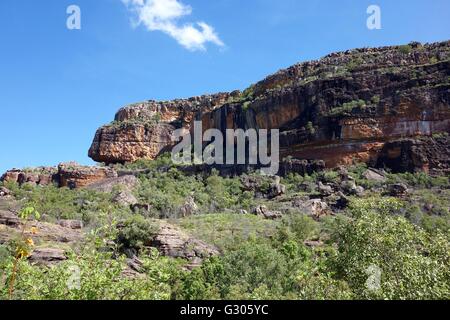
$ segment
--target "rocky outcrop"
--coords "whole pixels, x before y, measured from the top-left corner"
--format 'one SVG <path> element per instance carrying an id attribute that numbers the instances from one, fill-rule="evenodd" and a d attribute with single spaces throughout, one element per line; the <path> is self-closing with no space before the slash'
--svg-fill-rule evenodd
<path id="1" fill-rule="evenodd" d="M 21 185 L 27 183 L 39 185 L 48 185 L 54 183 L 59 184 L 59 177 L 57 168 L 53 167 L 38 167 L 38 168 L 19 170 L 21 169 L 14 169 L 10 170 L 3 174 L 0 180 L 7 182 L 15 182 Z"/>
<path id="2" fill-rule="evenodd" d="M 398 183 L 400 184 L 393 184 L 388 186 L 388 193 L 389 195 L 394 197 L 403 198 L 407 197 L 409 193 L 408 186 L 404 184 Z"/>
<path id="3" fill-rule="evenodd" d="M 282 217 L 282 213 L 278 211 L 270 211 L 266 206 L 262 205 L 261 205 L 257 207 L 252 211 L 253 214 L 269 220 L 274 220 L 278 219 Z"/>
<path id="4" fill-rule="evenodd" d="M 189 133 L 194 118 L 202 121 L 203 129 L 216 128 L 223 131 L 228 128 L 280 129 L 281 156 L 309 160 L 281 166 L 281 170 L 292 169 L 304 173 L 311 172 L 311 161 L 323 160 L 327 168 L 359 161 L 375 163 L 387 142 L 406 137 L 428 136 L 440 132 L 450 132 L 450 41 L 438 43 L 423 45 L 416 43 L 404 46 L 359 49 L 331 54 L 320 60 L 301 63 L 272 75 L 241 93 L 222 94 L 165 102 L 152 101 L 125 107 L 118 112 L 114 123 L 99 129 L 96 134 L 89 154 L 94 160 L 109 163 L 133 161 L 142 158 L 152 159 L 171 147 L 170 133 L 176 128 L 183 128 Z"/>
<path id="5" fill-rule="evenodd" d="M 189 196 L 186 200 L 184 204 L 182 205 L 180 209 L 180 213 L 181 217 L 185 217 L 193 215 L 197 213 L 199 208 L 195 202 L 194 198 L 191 196 Z"/>
<path id="6" fill-rule="evenodd" d="M 386 168 L 395 173 L 413 172 L 422 171 L 432 174 L 446 174 L 450 173 L 450 137 L 444 134 L 433 137 L 423 137 L 415 139 L 402 139 L 386 143 L 379 154 L 376 165 L 381 168 Z"/>
<path id="7" fill-rule="evenodd" d="M 8 189 L 4 187 L 0 187 L 0 197 L 6 197 L 10 195 L 11 193 L 12 192 Z"/>
<path id="8" fill-rule="evenodd" d="M 267 176 L 247 175 L 243 175 L 240 179 L 244 190 L 253 192 L 257 198 L 263 198 L 272 199 L 282 195 L 286 192 L 286 187 L 280 183 L 281 180 L 279 176 L 275 176 L 271 177 Z"/>
<path id="9" fill-rule="evenodd" d="M 132 207 L 133 206 L 138 204 L 138 200 L 137 199 L 130 190 L 122 190 L 113 196 L 112 201 L 114 203 L 116 203 L 122 206 Z"/>
<path id="10" fill-rule="evenodd" d="M 185 128 L 188 133 L 191 124 L 196 114 L 212 110 L 222 105 L 228 101 L 239 96 L 240 92 L 236 91 L 231 93 L 222 93 L 169 101 L 150 101 L 126 106 L 117 112 L 114 122 L 97 130 L 91 147 L 89 151 L 89 156 L 99 162 L 114 163 L 132 162 L 142 158 L 153 159 L 172 144 L 171 136 L 175 129 Z"/>
<path id="11" fill-rule="evenodd" d="M 175 258 L 180 258 L 188 260 L 189 262 L 188 268 L 192 268 L 200 265 L 204 259 L 220 254 L 217 248 L 202 241 L 192 238 L 177 227 L 170 224 L 161 222 L 160 225 L 160 229 L 158 233 L 153 239 L 150 246 L 157 248 L 162 255 Z"/>
<path id="12" fill-rule="evenodd" d="M 105 179 L 117 177 L 117 174 L 114 169 L 107 167 L 101 167 L 81 166 L 76 163 L 72 162 L 73 163 L 63 163 L 58 166 L 59 184 L 62 187 L 78 188 L 87 186 L 98 181 L 105 180 Z"/>
<path id="13" fill-rule="evenodd" d="M 131 175 L 125 175 L 119 177 L 106 179 L 90 184 L 87 188 L 101 192 L 110 193 L 114 190 L 114 188 L 118 187 L 123 189 L 132 190 L 136 187 L 139 181 L 135 176 Z"/>
<path id="14" fill-rule="evenodd" d="M 320 220 L 323 217 L 328 216 L 334 214 L 327 204 L 327 203 L 318 199 L 311 199 L 306 201 L 298 200 L 294 200 L 293 206 L 297 208 L 301 213 L 311 217 L 316 220 Z"/>
<path id="15" fill-rule="evenodd" d="M 38 248 L 33 251 L 28 259 L 30 263 L 40 265 L 46 266 L 50 266 L 67 260 L 64 249 L 54 248 Z"/>
<path id="16" fill-rule="evenodd" d="M 0 180 L 7 182 L 15 182 L 21 185 L 27 183 L 38 185 L 47 185 L 54 184 L 60 187 L 78 188 L 87 186 L 106 179 L 117 177 L 117 174 L 114 169 L 108 167 L 86 166 L 82 166 L 74 162 L 60 164 L 56 167 L 42 167 L 24 170 L 14 169 L 10 170 L 3 174 Z"/>

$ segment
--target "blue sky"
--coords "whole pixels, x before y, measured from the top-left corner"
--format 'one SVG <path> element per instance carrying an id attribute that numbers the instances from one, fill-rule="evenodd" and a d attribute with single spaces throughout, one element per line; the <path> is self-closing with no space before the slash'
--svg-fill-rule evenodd
<path id="1" fill-rule="evenodd" d="M 169 99 L 244 88 L 281 68 L 287 67 L 297 62 L 319 58 L 331 52 L 360 47 L 409 43 L 413 40 L 430 42 L 450 39 L 450 0 L 339 0 L 212 0 L 171 0 L 172 5 L 168 8 L 181 11 L 172 15 L 160 8 L 160 16 L 145 11 L 143 0 L 129 0 L 128 8 L 122 0 L 1 0 L 0 5 L 0 172 L 13 167 L 27 167 L 41 165 L 54 165 L 60 162 L 74 160 L 84 164 L 92 164 L 87 152 L 95 132 L 100 125 L 110 122 L 118 108 L 129 103 L 150 99 Z M 382 30 L 368 30 L 366 8 L 372 4 L 380 5 L 382 15 Z M 81 30 L 67 30 L 67 7 L 72 4 L 78 5 L 81 10 Z M 204 31 L 197 22 L 203 22 L 210 30 Z M 144 19 L 136 26 L 139 12 Z M 183 29 L 192 22 L 191 30 Z M 172 6 L 178 1 L 182 7 Z"/>

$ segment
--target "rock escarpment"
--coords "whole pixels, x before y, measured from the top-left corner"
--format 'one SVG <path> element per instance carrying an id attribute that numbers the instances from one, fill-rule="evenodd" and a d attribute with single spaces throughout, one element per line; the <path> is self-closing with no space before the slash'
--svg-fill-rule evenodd
<path id="1" fill-rule="evenodd" d="M 183 128 L 189 133 L 193 119 L 202 120 L 204 130 L 215 128 L 222 130 L 233 128 L 280 129 L 281 156 L 309 160 L 324 160 L 327 167 L 359 161 L 378 163 L 386 143 L 410 137 L 427 136 L 443 132 L 450 132 L 450 41 L 425 45 L 414 43 L 404 46 L 358 49 L 329 55 L 320 60 L 298 64 L 270 76 L 242 92 L 227 93 L 167 102 L 148 102 L 129 106 L 119 110 L 113 123 L 98 130 L 89 153 L 94 160 L 107 163 L 131 162 L 141 158 L 153 159 L 172 146 L 171 135 L 174 129 Z"/>
<path id="2" fill-rule="evenodd" d="M 219 107 L 231 99 L 239 97 L 240 91 L 229 93 L 222 93 L 169 101 L 149 101 L 126 106 L 118 111 L 113 122 L 97 130 L 94 140 L 89 151 L 89 156 L 99 162 L 114 163 L 132 162 L 141 159 L 154 159 L 172 143 L 171 139 L 174 129 L 184 128 L 188 131 L 195 115 Z"/>
<path id="3" fill-rule="evenodd" d="M 117 172 L 113 169 L 108 167 L 86 166 L 82 166 L 74 162 L 72 162 L 59 164 L 58 167 L 44 167 L 29 169 L 12 169 L 3 174 L 0 181 L 11 182 L 15 182 L 21 185 L 27 183 L 44 186 L 54 184 L 60 187 L 78 188 L 90 185 L 96 182 L 117 177 Z"/>

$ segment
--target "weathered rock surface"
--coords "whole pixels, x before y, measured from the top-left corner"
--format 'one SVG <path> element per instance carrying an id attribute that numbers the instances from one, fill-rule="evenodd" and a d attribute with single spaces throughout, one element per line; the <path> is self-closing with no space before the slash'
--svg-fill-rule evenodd
<path id="1" fill-rule="evenodd" d="M 33 251 L 28 259 L 31 263 L 35 264 L 48 266 L 59 263 L 63 261 L 67 260 L 67 258 L 63 249 L 53 248 L 38 248 L 34 250 Z"/>
<path id="2" fill-rule="evenodd" d="M 91 184 L 86 188 L 102 192 L 108 193 L 112 192 L 115 187 L 123 188 L 129 190 L 133 190 L 137 185 L 140 181 L 133 175 L 126 175 L 118 177 L 105 179 Z"/>
<path id="3" fill-rule="evenodd" d="M 327 203 L 318 199 L 311 199 L 307 201 L 295 201 L 293 202 L 293 206 L 298 208 L 301 212 L 311 217 L 316 220 L 321 220 L 319 219 L 325 216 L 333 215 L 332 211 L 327 204 Z"/>
<path id="4" fill-rule="evenodd" d="M 53 167 L 37 167 L 39 168 L 21 170 L 19 169 L 14 169 L 10 170 L 3 174 L 0 180 L 7 182 L 15 182 L 21 185 L 26 183 L 30 183 L 38 185 L 48 185 L 54 182 L 59 184 L 59 179 L 58 172 L 57 168 Z"/>
<path id="5" fill-rule="evenodd" d="M 250 191 L 254 192 L 257 198 L 263 198 L 272 199 L 282 195 L 286 192 L 286 187 L 280 183 L 281 180 L 279 176 L 265 177 L 267 176 L 255 176 L 243 175 L 240 180 L 241 180 L 243 187 L 246 191 Z"/>
<path id="6" fill-rule="evenodd" d="M 386 181 L 386 177 L 378 170 L 370 168 L 363 173 L 363 177 L 368 180 L 370 181 L 379 182 L 381 183 Z"/>
<path id="7" fill-rule="evenodd" d="M 386 143 L 381 151 L 377 161 L 377 166 L 381 168 L 389 168 L 393 173 L 416 172 L 422 171 L 432 174 L 446 174 L 450 173 L 450 137 L 446 134 L 436 137 L 424 137 L 413 139 L 402 139 Z"/>
<path id="8" fill-rule="evenodd" d="M 9 196 L 11 193 L 12 192 L 8 189 L 4 187 L 0 187 L 0 197 L 2 197 Z"/>
<path id="9" fill-rule="evenodd" d="M 282 213 L 278 211 L 270 211 L 266 206 L 262 205 L 257 207 L 251 212 L 256 215 L 262 217 L 266 219 L 273 220 L 278 219 L 282 217 Z"/>
<path id="10" fill-rule="evenodd" d="M 81 166 L 76 163 L 72 162 L 73 163 L 63 163 L 58 166 L 58 174 L 60 178 L 60 183 L 58 184 L 62 187 L 78 188 L 87 186 L 91 184 L 105 179 L 118 177 L 114 169 L 107 167 L 101 167 Z"/>
<path id="11" fill-rule="evenodd" d="M 126 106 L 118 111 L 112 124 L 104 126 L 97 131 L 88 155 L 99 162 L 112 163 L 132 162 L 141 158 L 154 159 L 162 151 L 172 144 L 171 137 L 174 130 L 180 128 L 186 128 L 188 133 L 191 122 L 199 111 L 212 110 L 222 105 L 234 97 L 239 96 L 240 92 L 222 93 L 163 102 L 151 101 Z"/>
<path id="12" fill-rule="evenodd" d="M 138 204 L 138 201 L 131 191 L 127 190 L 121 190 L 123 191 L 119 191 L 116 195 L 113 196 L 112 200 L 113 202 L 121 205 L 122 206 L 130 206 L 130 207 L 135 205 Z"/>
<path id="13" fill-rule="evenodd" d="M 11 212 L 7 211 L 0 211 L 0 225 L 4 225 L 12 227 L 16 227 L 20 224 L 20 220 L 18 217 L 18 216 Z"/>
<path id="14" fill-rule="evenodd" d="M 38 185 L 47 185 L 54 184 L 60 187 L 78 188 L 87 186 L 96 182 L 111 178 L 117 177 L 117 174 L 114 169 L 108 167 L 86 166 L 82 166 L 74 162 L 72 162 L 59 164 L 58 167 L 42 167 L 26 170 L 12 169 L 3 174 L 0 180 L 7 182 L 15 182 L 21 185 L 27 183 Z"/>
<path id="15" fill-rule="evenodd" d="M 58 224 L 63 227 L 75 230 L 81 230 L 83 227 L 83 222 L 79 220 L 69 220 L 65 219 L 67 220 L 62 220 L 58 221 Z"/>
<path id="16" fill-rule="evenodd" d="M 406 197 L 409 193 L 408 186 L 400 183 L 401 184 L 393 184 L 388 187 L 388 191 L 390 196 L 401 198 L 402 198 Z"/>
<path id="17" fill-rule="evenodd" d="M 177 227 L 167 223 L 161 222 L 160 225 L 160 229 L 158 233 L 151 242 L 151 246 L 157 248 L 160 253 L 165 256 L 185 259 L 189 261 L 189 267 L 192 268 L 200 265 L 204 259 L 220 254 L 217 248 L 204 242 L 191 237 Z"/>
<path id="18" fill-rule="evenodd" d="M 197 213 L 198 209 L 198 207 L 193 197 L 191 196 L 189 196 L 186 200 L 182 207 L 180 209 L 180 213 L 181 217 L 185 217 L 193 215 Z"/>
<path id="19" fill-rule="evenodd" d="M 387 142 L 406 137 L 428 136 L 440 132 L 450 132 L 450 41 L 423 45 L 414 42 L 406 49 L 397 46 L 359 49 L 331 54 L 320 60 L 298 64 L 268 77 L 242 93 L 223 94 L 165 102 L 152 101 L 125 107 L 118 112 L 115 123 L 98 129 L 89 153 L 94 160 L 109 163 L 133 161 L 140 158 L 154 159 L 157 155 L 171 147 L 170 134 L 175 128 L 184 128 L 188 133 L 191 128 L 193 119 L 201 119 L 204 130 L 215 128 L 223 131 L 230 128 L 280 129 L 281 158 L 291 156 L 297 159 L 324 160 L 327 168 L 359 161 L 377 163 L 381 151 Z M 287 164 L 288 168 L 303 172 L 311 171 L 310 161 Z M 445 158 L 427 153 L 428 166 L 439 169 Z M 418 169 L 427 170 L 427 166 L 420 163 L 424 159 L 419 159 Z M 403 153 L 412 157 L 415 153 Z M 287 169 L 281 165 L 281 172 Z"/>

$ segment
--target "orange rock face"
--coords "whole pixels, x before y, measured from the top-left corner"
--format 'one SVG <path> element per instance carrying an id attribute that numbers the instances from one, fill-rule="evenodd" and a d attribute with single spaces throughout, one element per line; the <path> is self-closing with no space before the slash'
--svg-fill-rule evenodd
<path id="1" fill-rule="evenodd" d="M 72 162 L 70 163 L 63 163 L 57 167 L 51 167 L 35 168 L 27 171 L 15 169 L 8 171 L 1 177 L 0 181 L 11 182 L 15 182 L 19 184 L 30 183 L 44 186 L 54 184 L 60 187 L 78 188 L 87 186 L 94 183 L 105 179 L 117 177 L 117 173 L 112 169 L 107 167 L 81 166 L 76 163 Z"/>
<path id="2" fill-rule="evenodd" d="M 409 137 L 431 136 L 436 133 L 450 132 L 450 41 L 424 45 L 416 43 L 410 44 L 411 50 L 407 53 L 396 47 L 386 47 L 374 49 L 359 49 L 331 54 L 320 60 L 298 64 L 270 76 L 243 92 L 224 93 L 207 96 L 163 102 L 149 102 L 128 106 L 118 111 L 114 124 L 98 129 L 88 155 L 95 160 L 108 163 L 131 162 L 142 158 L 151 159 L 172 148 L 171 134 L 176 129 L 192 130 L 192 120 L 202 120 L 203 130 L 214 128 L 224 131 L 228 129 L 279 129 L 281 154 L 308 160 L 324 160 L 328 167 L 359 161 L 376 163 L 386 142 Z"/>

